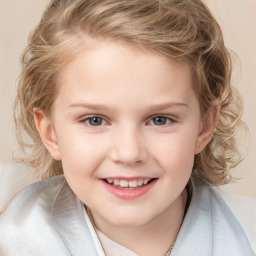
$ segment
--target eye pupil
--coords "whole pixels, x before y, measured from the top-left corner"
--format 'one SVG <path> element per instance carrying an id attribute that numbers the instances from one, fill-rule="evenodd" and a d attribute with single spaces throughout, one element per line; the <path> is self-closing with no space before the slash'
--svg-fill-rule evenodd
<path id="1" fill-rule="evenodd" d="M 89 119 L 89 124 L 93 126 L 97 126 L 102 124 L 103 121 L 101 117 L 93 117 Z"/>
<path id="2" fill-rule="evenodd" d="M 160 117 L 154 117 L 153 119 L 153 123 L 156 125 L 165 125 L 167 121 L 167 119 L 168 118 L 164 117 L 158 116 Z"/>

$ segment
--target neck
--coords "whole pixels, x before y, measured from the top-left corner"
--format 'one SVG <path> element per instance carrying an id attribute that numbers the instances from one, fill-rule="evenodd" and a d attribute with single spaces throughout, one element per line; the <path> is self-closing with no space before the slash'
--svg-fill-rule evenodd
<path id="1" fill-rule="evenodd" d="M 140 226 L 130 227 L 122 227 L 104 223 L 102 223 L 102 220 L 96 216 L 92 215 L 93 220 L 97 228 L 112 240 L 125 247 L 129 249 L 135 253 L 139 255 L 155 256 L 158 255 L 165 255 L 171 246 L 175 241 L 182 223 L 184 215 L 185 207 L 187 199 L 187 193 L 185 189 L 182 194 L 176 200 L 172 205 L 159 215 L 146 224 Z"/>

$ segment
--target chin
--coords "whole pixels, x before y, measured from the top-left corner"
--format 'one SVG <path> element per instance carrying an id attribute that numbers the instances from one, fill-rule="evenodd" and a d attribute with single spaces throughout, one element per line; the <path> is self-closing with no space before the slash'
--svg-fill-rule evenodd
<path id="1" fill-rule="evenodd" d="M 143 214 L 142 213 L 141 211 L 132 212 L 130 211 L 125 211 L 127 212 L 115 213 L 113 211 L 113 215 L 110 217 L 114 216 L 114 218 L 109 219 L 109 222 L 111 222 L 111 224 L 115 226 L 126 227 L 137 227 L 142 226 L 147 223 L 154 218 L 148 214 Z M 145 210 L 145 213 L 148 211 L 146 210 Z"/>

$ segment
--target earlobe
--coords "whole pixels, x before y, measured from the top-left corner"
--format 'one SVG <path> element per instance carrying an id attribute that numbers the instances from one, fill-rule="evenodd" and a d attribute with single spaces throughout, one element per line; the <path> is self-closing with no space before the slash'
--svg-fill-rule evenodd
<path id="1" fill-rule="evenodd" d="M 199 135 L 198 135 L 195 147 L 195 152 L 193 153 L 197 154 L 201 152 L 211 140 L 215 130 L 215 128 L 218 122 L 220 111 L 220 104 L 219 100 L 214 100 L 216 101 L 213 101 L 209 110 L 206 114 L 202 122 L 202 127 L 201 127 Z"/>
<path id="2" fill-rule="evenodd" d="M 59 148 L 56 135 L 51 121 L 49 117 L 41 110 L 35 108 L 33 109 L 34 119 L 35 125 L 37 130 L 40 135 L 42 141 L 45 146 L 48 150 L 52 157 L 57 161 L 61 159 L 60 154 Z"/>

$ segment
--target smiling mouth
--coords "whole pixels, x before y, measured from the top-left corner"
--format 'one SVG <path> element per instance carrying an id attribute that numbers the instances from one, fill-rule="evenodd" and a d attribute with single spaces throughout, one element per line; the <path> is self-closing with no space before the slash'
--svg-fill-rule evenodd
<path id="1" fill-rule="evenodd" d="M 114 187 L 120 188 L 123 189 L 137 189 L 145 186 L 152 182 L 156 178 L 146 178 L 144 179 L 136 179 L 132 180 L 118 179 L 103 179 L 106 183 Z"/>

